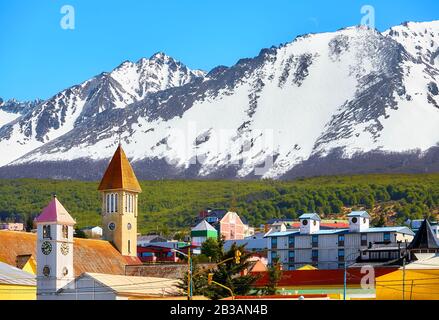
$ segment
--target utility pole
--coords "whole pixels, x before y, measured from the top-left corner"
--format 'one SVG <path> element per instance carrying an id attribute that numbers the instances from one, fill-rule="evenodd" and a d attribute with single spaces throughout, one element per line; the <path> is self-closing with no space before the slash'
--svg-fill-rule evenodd
<path id="1" fill-rule="evenodd" d="M 343 296 L 343 300 L 346 300 L 347 283 L 347 262 L 345 259 L 344 266 L 344 287 Z"/>
<path id="2" fill-rule="evenodd" d="M 188 248 L 188 300 L 192 300 L 192 292 L 191 288 L 192 280 L 192 269 L 191 252 L 191 241 Z"/>
<path id="3" fill-rule="evenodd" d="M 403 295 L 403 300 L 405 300 L 405 271 L 406 259 L 406 255 L 404 255 L 403 260 L 403 291 L 402 289 Z"/>

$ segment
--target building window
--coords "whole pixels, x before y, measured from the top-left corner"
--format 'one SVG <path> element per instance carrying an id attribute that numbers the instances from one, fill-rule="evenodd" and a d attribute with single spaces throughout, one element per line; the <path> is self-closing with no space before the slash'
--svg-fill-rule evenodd
<path id="1" fill-rule="evenodd" d="M 276 251 L 272 251 L 271 254 L 271 258 L 273 263 L 273 260 L 277 259 L 277 252 Z"/>
<path id="2" fill-rule="evenodd" d="M 289 265 L 288 268 L 289 271 L 291 271 L 295 270 L 295 265 Z"/>
<path id="3" fill-rule="evenodd" d="M 128 213 L 134 213 L 134 195 L 130 194 L 127 193 L 125 196 L 125 211 Z"/>
<path id="4" fill-rule="evenodd" d="M 384 238 L 384 242 L 389 242 L 391 241 L 391 237 L 389 232 L 385 232 L 383 238 Z"/>
<path id="5" fill-rule="evenodd" d="M 129 239 L 128 242 L 128 253 L 131 253 L 131 243 Z"/>
<path id="6" fill-rule="evenodd" d="M 68 227 L 67 225 L 63 225 L 62 228 L 62 230 L 63 238 L 66 239 L 68 238 Z"/>
<path id="7" fill-rule="evenodd" d="M 313 235 L 312 238 L 312 247 L 318 247 L 318 235 Z"/>
<path id="8" fill-rule="evenodd" d="M 343 249 L 339 249 L 338 252 L 338 261 L 345 261 L 345 250 Z"/>
<path id="9" fill-rule="evenodd" d="M 43 227 L 43 238 L 46 239 L 51 239 L 51 236 L 50 225 L 46 225 L 44 226 Z"/>
<path id="10" fill-rule="evenodd" d="M 288 240 L 289 248 L 294 248 L 295 244 L 295 237 L 291 235 L 288 237 Z"/>
<path id="11" fill-rule="evenodd" d="M 107 213 L 111 213 L 118 212 L 118 194 L 116 193 L 106 194 L 106 211 Z"/>
<path id="12" fill-rule="evenodd" d="M 288 256 L 289 259 L 289 263 L 294 263 L 295 261 L 295 252 L 293 251 L 289 251 Z"/>
<path id="13" fill-rule="evenodd" d="M 345 235 L 338 235 L 338 246 L 344 246 L 345 244 Z"/>
<path id="14" fill-rule="evenodd" d="M 361 234 L 361 246 L 366 246 L 368 245 L 367 240 L 367 234 Z"/>
<path id="15" fill-rule="evenodd" d="M 342 263 L 340 264 L 338 264 L 338 269 L 344 269 L 345 265 Z"/>
<path id="16" fill-rule="evenodd" d="M 271 248 L 277 248 L 277 237 L 272 237 L 271 240 Z"/>
<path id="17" fill-rule="evenodd" d="M 314 262 L 318 261 L 318 250 L 312 250 L 312 261 Z"/>

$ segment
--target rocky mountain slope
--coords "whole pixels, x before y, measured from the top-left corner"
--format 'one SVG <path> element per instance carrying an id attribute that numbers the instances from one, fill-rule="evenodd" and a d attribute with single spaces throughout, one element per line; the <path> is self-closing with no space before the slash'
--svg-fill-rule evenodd
<path id="1" fill-rule="evenodd" d="M 220 66 L 207 73 L 190 70 L 182 64 L 161 53 L 135 63 L 125 62 L 110 73 L 104 73 L 58 94 L 19 118 L 0 127 L 0 149 L 6 150 L 0 159 L 0 176 L 7 177 L 27 176 L 96 179 L 115 149 L 120 134 L 124 148 L 141 178 L 282 178 L 310 175 L 344 173 L 437 171 L 439 167 L 439 91 L 439 21 L 421 23 L 406 23 L 381 33 L 361 26 L 347 28 L 334 32 L 300 36 L 290 43 L 262 50 L 257 57 L 241 60 L 231 67 Z"/>

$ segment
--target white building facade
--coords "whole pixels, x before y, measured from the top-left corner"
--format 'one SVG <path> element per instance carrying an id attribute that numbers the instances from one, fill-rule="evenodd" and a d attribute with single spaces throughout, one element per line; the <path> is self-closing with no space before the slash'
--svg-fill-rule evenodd
<path id="1" fill-rule="evenodd" d="M 282 265 L 284 270 L 294 270 L 306 265 L 312 265 L 320 269 L 336 269 L 343 268 L 345 263 L 348 265 L 354 263 L 360 255 L 361 249 L 366 249 L 374 244 L 385 244 L 397 246 L 400 243 L 409 243 L 413 238 L 414 234 L 408 227 L 391 227 L 373 228 L 369 227 L 370 217 L 366 211 L 354 212 L 348 215 L 349 221 L 349 229 L 320 230 L 320 217 L 316 214 L 305 214 L 300 217 L 300 230 L 289 230 L 281 232 L 270 233 L 266 237 L 268 241 L 268 261 L 271 265 L 276 258 Z"/>

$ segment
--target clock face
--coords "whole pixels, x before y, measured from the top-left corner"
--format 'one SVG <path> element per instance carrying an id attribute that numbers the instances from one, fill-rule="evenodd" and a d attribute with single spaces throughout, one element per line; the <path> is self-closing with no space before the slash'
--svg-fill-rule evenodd
<path id="1" fill-rule="evenodd" d="M 45 255 L 49 255 L 51 253 L 52 249 L 52 244 L 50 242 L 46 241 L 42 243 L 41 249 L 43 254 Z"/>
<path id="2" fill-rule="evenodd" d="M 302 223 L 305 227 L 308 223 L 308 220 L 303 220 Z"/>
<path id="3" fill-rule="evenodd" d="M 50 267 L 46 265 L 45 267 L 44 265 L 43 271 L 43 275 L 47 277 L 50 275 Z"/>
<path id="4" fill-rule="evenodd" d="M 358 222 L 356 221 L 358 221 L 356 217 L 353 217 L 352 219 L 352 223 L 354 223 L 354 224 Z"/>
<path id="5" fill-rule="evenodd" d="M 108 227 L 110 231 L 114 231 L 116 227 L 115 223 L 114 222 L 110 222 L 112 223 L 109 223 Z"/>
<path id="6" fill-rule="evenodd" d="M 67 255 L 69 252 L 69 245 L 66 243 L 62 243 L 60 248 L 61 252 L 63 255 Z"/>

